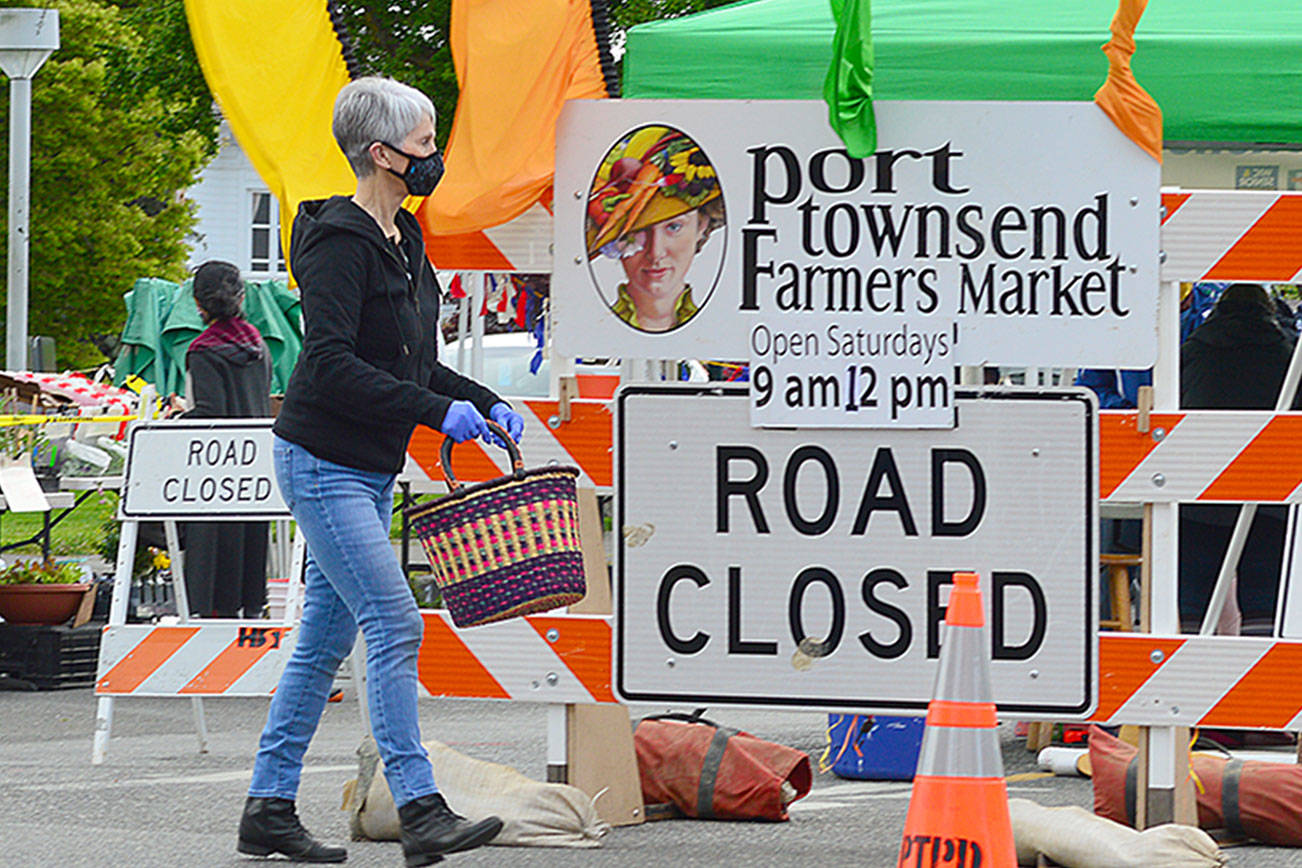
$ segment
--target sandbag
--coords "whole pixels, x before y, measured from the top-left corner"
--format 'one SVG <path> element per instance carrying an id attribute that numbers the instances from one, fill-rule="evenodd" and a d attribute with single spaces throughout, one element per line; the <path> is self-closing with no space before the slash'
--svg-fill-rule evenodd
<path id="1" fill-rule="evenodd" d="M 1294 764 L 1235 760 L 1213 754 L 1195 753 L 1191 756 L 1193 772 L 1201 786 L 1197 789 L 1198 823 L 1203 829 L 1225 829 L 1232 837 L 1253 839 L 1265 843 L 1289 846 L 1302 846 L 1302 766 Z M 1137 773 L 1136 748 L 1095 727 L 1089 741 L 1094 783 L 1094 807 L 1097 814 L 1133 826 Z"/>
<path id="2" fill-rule="evenodd" d="M 1108 819 L 1096 816 L 1077 806 L 1048 808 L 1025 799 L 1013 798 L 1009 802 L 1013 833 L 1019 865 L 1036 865 L 1039 856 L 1043 856 L 1064 868 L 1214 868 L 1225 864 L 1226 859 L 1212 839 L 1203 830 L 1172 824 L 1162 825 L 1140 832 Z"/>
<path id="3" fill-rule="evenodd" d="M 435 781 L 451 809 L 475 821 L 494 814 L 503 820 L 503 828 L 490 844 L 505 846 L 598 847 L 609 826 L 598 818 L 592 798 L 573 786 L 537 782 L 507 766 L 470 758 L 436 741 L 423 742 L 433 765 Z M 366 735 L 358 749 L 359 777 L 345 784 L 343 809 L 350 812 L 350 830 L 354 840 L 399 840 L 399 819 L 373 738 Z"/>
<path id="4" fill-rule="evenodd" d="M 789 820 L 788 805 L 808 793 L 813 782 L 809 755 L 799 750 L 759 739 L 745 732 L 720 726 L 695 716 L 676 720 L 677 714 L 641 719 L 633 733 L 644 802 L 648 805 L 674 803 L 685 816 L 704 819 L 752 819 L 778 821 Z"/>

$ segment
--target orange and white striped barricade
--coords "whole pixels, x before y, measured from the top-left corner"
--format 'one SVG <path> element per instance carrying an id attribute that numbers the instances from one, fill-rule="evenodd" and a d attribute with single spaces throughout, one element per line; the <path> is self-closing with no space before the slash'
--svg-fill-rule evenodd
<path id="1" fill-rule="evenodd" d="M 1165 255 L 1161 268 L 1161 280 L 1177 282 L 1217 281 L 1296 282 L 1302 274 L 1302 193 L 1268 191 L 1180 190 L 1162 190 L 1162 248 Z"/>
<path id="2" fill-rule="evenodd" d="M 1099 705 L 1094 719 L 1101 724 L 1134 724 L 1154 726 L 1200 726 L 1238 728 L 1302 729 L 1302 680 L 1296 676 L 1302 664 L 1302 641 L 1265 638 L 1186 635 L 1176 636 L 1113 633 L 1100 635 Z"/>
<path id="3" fill-rule="evenodd" d="M 1149 414 L 1144 432 L 1138 412 L 1106 411 L 1100 414 L 1100 497 L 1106 502 L 1141 502 L 1172 505 L 1189 502 L 1302 502 L 1302 413 L 1257 411 L 1187 411 Z M 1302 727 L 1302 687 L 1293 674 L 1302 657 L 1302 642 L 1263 638 L 1180 635 L 1100 634 L 1100 692 L 1096 722 L 1161 726 L 1174 725 L 1288 729 Z M 1167 574 L 1154 573 L 1174 585 L 1174 563 Z"/>
<path id="4" fill-rule="evenodd" d="M 501 700 L 547 704 L 547 780 L 569 782 L 570 738 L 566 706 L 617 702 L 612 690 L 611 662 L 612 632 L 610 616 L 553 614 L 527 616 L 464 630 L 454 627 L 445 611 L 426 611 L 424 635 L 418 658 L 418 679 L 424 693 L 434 697 Z"/>
<path id="5" fill-rule="evenodd" d="M 1157 353 L 1154 369 L 1154 420 L 1144 436 L 1162 429 L 1159 439 L 1170 429 L 1162 423 L 1166 414 L 1179 414 L 1179 282 L 1208 280 L 1229 281 L 1291 281 L 1302 269 L 1302 200 L 1297 194 L 1262 191 L 1162 190 L 1161 268 L 1158 298 Z M 1109 496 L 1107 447 L 1105 442 L 1102 495 L 1107 501 L 1148 503 L 1152 570 L 1150 627 L 1156 634 L 1177 634 L 1178 506 L 1186 481 L 1182 475 L 1178 482 L 1152 464 L 1128 469 L 1147 474 L 1146 486 L 1138 474 L 1131 480 L 1113 478 Z M 1148 782 L 1145 801 L 1150 823 L 1173 818 L 1178 769 L 1184 749 L 1173 725 L 1154 726 L 1149 735 Z M 1246 463 L 1210 491 L 1202 490 L 1193 499 L 1225 499 Z M 1150 448 L 1136 440 L 1125 447 L 1132 454 Z M 1229 462 L 1218 465 L 1209 460 L 1207 470 L 1218 476 Z"/>
<path id="6" fill-rule="evenodd" d="M 612 441 L 612 417 L 609 402 L 595 399 L 509 399 L 525 421 L 520 448 L 533 465 L 565 464 L 580 468 L 577 486 L 594 488 L 600 493 L 610 493 L 613 486 L 611 445 Z M 466 482 L 484 481 L 506 475 L 511 471 L 507 452 L 476 441 L 463 445 L 458 451 L 456 476 Z M 416 429 L 408 446 L 408 472 L 414 472 L 416 468 L 426 477 L 423 481 L 444 479 L 438 457 L 444 436 L 422 425 Z"/>
<path id="7" fill-rule="evenodd" d="M 1103 501 L 1162 503 L 1210 502 L 1245 502 L 1302 503 L 1302 413 L 1259 411 L 1189 411 L 1149 414 L 1146 431 L 1140 431 L 1139 414 L 1133 411 L 1104 411 L 1100 413 L 1100 497 Z"/>
<path id="8" fill-rule="evenodd" d="M 418 677 L 423 691 L 430 696 L 505 700 L 555 704 L 576 703 L 583 704 L 616 702 L 611 686 L 611 625 L 609 616 L 551 614 L 527 616 L 464 630 L 453 627 L 450 616 L 443 610 L 423 612 L 425 631 L 418 658 Z"/>
<path id="9" fill-rule="evenodd" d="M 293 646 L 301 608 L 299 590 L 305 552 L 301 539 L 295 539 L 284 616 L 280 623 L 265 620 L 191 619 L 185 585 L 183 554 L 178 542 L 177 520 L 238 521 L 287 519 L 291 516 L 278 491 L 273 472 L 271 420 L 184 420 L 135 424 L 128 431 L 128 453 L 118 513 L 121 529 L 109 621 L 102 633 L 96 687 L 98 703 L 92 762 L 103 762 L 111 733 L 115 699 L 128 696 L 178 696 L 192 699 L 201 752 L 207 749 L 202 697 L 270 696 Z M 178 612 L 177 625 L 126 624 L 126 617 L 139 529 L 142 520 L 162 521 L 166 527 Z"/>
<path id="10" fill-rule="evenodd" d="M 533 204 L 521 214 L 505 223 L 478 231 L 442 236 L 430 231 L 425 232 L 426 252 L 433 265 L 441 270 L 534 273 L 550 273 L 552 269 L 553 218 L 551 208 L 551 193 L 550 188 L 541 200 Z M 423 210 L 417 213 L 423 217 Z"/>

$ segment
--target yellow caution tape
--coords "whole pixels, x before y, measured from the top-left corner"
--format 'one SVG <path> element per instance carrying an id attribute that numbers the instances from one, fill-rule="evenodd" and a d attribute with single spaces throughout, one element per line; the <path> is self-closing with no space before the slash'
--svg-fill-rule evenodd
<path id="1" fill-rule="evenodd" d="M 0 416 L 0 427 L 5 427 L 69 422 L 74 423 L 90 423 L 94 422 L 117 423 L 132 421 L 139 419 L 138 415 L 67 416 L 53 416 L 29 414 L 9 414 Z"/>

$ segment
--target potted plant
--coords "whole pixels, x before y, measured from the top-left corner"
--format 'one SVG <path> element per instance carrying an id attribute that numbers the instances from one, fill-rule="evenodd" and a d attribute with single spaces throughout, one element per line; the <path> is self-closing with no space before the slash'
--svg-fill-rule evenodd
<path id="1" fill-rule="evenodd" d="M 80 567 L 74 564 L 56 564 L 51 560 L 34 562 L 22 561 L 11 564 L 0 571 L 0 616 L 8 623 L 30 625 L 59 625 L 72 618 L 91 585 L 82 581 L 83 577 Z"/>

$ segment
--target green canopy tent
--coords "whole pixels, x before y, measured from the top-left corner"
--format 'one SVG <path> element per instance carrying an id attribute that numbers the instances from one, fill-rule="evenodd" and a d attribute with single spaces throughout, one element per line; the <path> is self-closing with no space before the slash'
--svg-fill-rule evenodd
<path id="1" fill-rule="evenodd" d="M 158 279 L 142 279 L 123 297 L 127 310 L 127 321 L 121 337 L 122 347 L 115 365 L 115 385 L 121 385 L 130 376 L 135 375 L 155 385 L 161 394 L 185 394 L 185 356 L 190 344 L 205 328 L 194 305 L 191 281 L 179 285 Z M 262 334 L 272 358 L 272 393 L 283 393 L 302 346 L 300 299 L 281 281 L 245 282 L 245 316 Z"/>
<path id="2" fill-rule="evenodd" d="M 886 100 L 1090 100 L 1107 75 L 1107 59 L 1099 49 L 1107 39 L 1117 0 L 873 0 L 873 40 L 876 57 L 875 98 Z M 1302 3 L 1273 0 L 1151 0 L 1138 28 L 1134 74 L 1164 110 L 1166 141 L 1302 145 Z M 835 27 L 828 0 L 751 0 L 687 17 L 643 24 L 628 31 L 624 73 L 624 97 L 671 99 L 819 99 L 829 63 Z"/>
<path id="3" fill-rule="evenodd" d="M 283 393 L 302 347 L 301 322 L 301 303 L 298 295 L 290 291 L 285 283 L 280 281 L 246 284 L 245 305 L 245 316 L 260 332 L 269 349 L 272 360 L 272 393 Z"/>
<path id="4" fill-rule="evenodd" d="M 121 337 L 122 346 L 115 364 L 115 385 L 121 386 L 129 376 L 138 376 L 147 382 L 154 384 L 163 395 L 173 391 L 174 373 L 167 354 L 163 348 L 162 328 L 171 310 L 178 286 L 170 282 L 157 279 L 141 279 L 124 295 L 127 317 Z"/>

